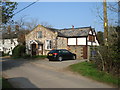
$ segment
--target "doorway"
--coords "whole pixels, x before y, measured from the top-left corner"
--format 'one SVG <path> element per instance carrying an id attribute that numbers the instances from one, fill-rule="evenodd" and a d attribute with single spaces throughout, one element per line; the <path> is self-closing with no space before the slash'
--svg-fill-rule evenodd
<path id="1" fill-rule="evenodd" d="M 31 43 L 32 52 L 32 56 L 36 55 L 36 44 L 34 42 L 32 45 Z"/>

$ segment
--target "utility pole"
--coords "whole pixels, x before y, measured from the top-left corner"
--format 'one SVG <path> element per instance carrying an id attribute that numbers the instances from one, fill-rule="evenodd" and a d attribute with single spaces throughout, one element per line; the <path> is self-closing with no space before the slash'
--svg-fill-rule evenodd
<path id="1" fill-rule="evenodd" d="M 106 0 L 103 0 L 103 4 L 104 16 L 104 45 L 107 46 L 108 46 L 108 25 L 107 12 L 107 5 Z"/>

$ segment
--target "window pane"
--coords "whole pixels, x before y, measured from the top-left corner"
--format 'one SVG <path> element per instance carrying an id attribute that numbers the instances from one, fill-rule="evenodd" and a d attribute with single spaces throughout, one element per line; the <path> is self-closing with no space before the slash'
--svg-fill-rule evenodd
<path id="1" fill-rule="evenodd" d="M 46 40 L 46 49 L 51 50 L 49 49 L 53 49 L 52 48 L 51 44 L 52 46 L 51 41 L 52 40 Z"/>
<path id="2" fill-rule="evenodd" d="M 76 38 L 68 38 L 68 45 L 76 45 Z"/>
<path id="3" fill-rule="evenodd" d="M 38 38 L 42 38 L 42 31 L 39 31 L 38 34 Z"/>
<path id="4" fill-rule="evenodd" d="M 38 49 L 41 50 L 41 46 L 42 45 L 38 44 Z"/>

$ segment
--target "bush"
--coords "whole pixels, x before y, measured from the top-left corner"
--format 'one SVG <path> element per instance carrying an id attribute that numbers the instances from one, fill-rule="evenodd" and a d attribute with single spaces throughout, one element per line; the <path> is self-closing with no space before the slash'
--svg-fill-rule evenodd
<path id="1" fill-rule="evenodd" d="M 0 53 L 0 56 L 9 56 L 9 51 L 8 53 L 4 53 L 2 50 Z"/>
<path id="2" fill-rule="evenodd" d="M 26 49 L 24 45 L 19 45 L 15 47 L 12 52 L 12 57 L 17 58 L 19 58 L 25 55 L 25 49 Z"/>
<path id="3" fill-rule="evenodd" d="M 24 59 L 31 58 L 31 55 L 29 54 L 24 54 L 23 57 Z"/>

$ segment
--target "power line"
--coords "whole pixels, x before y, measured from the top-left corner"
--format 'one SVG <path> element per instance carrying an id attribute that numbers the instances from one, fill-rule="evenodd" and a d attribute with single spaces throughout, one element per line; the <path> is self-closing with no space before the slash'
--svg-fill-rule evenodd
<path id="1" fill-rule="evenodd" d="M 36 0 L 36 1 L 30 4 L 17 12 L 12 15 L 15 15 L 19 13 L 32 5 L 39 1 L 40 0 Z"/>

